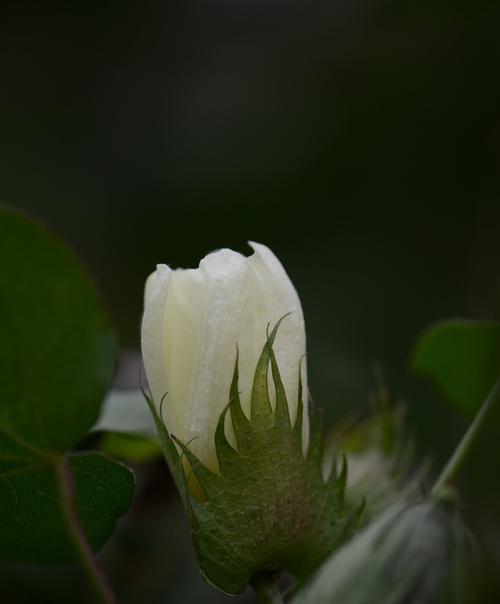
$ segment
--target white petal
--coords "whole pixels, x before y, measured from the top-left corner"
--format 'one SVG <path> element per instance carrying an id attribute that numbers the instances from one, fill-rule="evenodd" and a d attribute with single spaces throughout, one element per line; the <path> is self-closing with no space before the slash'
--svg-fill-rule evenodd
<path id="1" fill-rule="evenodd" d="M 296 420 L 298 393 L 298 374 L 301 360 L 306 351 L 306 339 L 304 317 L 299 297 L 291 281 L 281 263 L 269 248 L 261 244 L 249 242 L 255 253 L 249 259 L 253 266 L 261 289 L 262 315 L 261 325 L 267 319 L 273 326 L 284 314 L 291 313 L 281 323 L 275 343 L 275 352 L 280 372 L 287 396 L 292 423 Z M 306 363 L 304 358 L 301 368 L 303 391 L 304 417 L 303 438 L 305 451 L 308 443 L 308 424 L 307 401 L 308 395 Z"/>
<path id="2" fill-rule="evenodd" d="M 182 441 L 209 467 L 216 470 L 218 466 L 215 453 L 214 434 L 218 419 L 229 400 L 229 390 L 233 374 L 237 344 L 239 351 L 239 388 L 243 410 L 249 417 L 252 385 L 257 362 L 265 342 L 267 325 L 273 325 L 287 313 L 291 313 L 282 323 L 275 344 L 276 355 L 288 399 L 292 421 L 296 418 L 299 364 L 305 352 L 305 327 L 299 298 L 281 263 L 265 245 L 251 243 L 255 253 L 249 258 L 226 248 L 207 255 L 196 269 L 170 271 L 166 266 L 161 267 L 148 279 L 145 295 L 145 310 L 142 330 L 143 356 L 151 389 L 157 405 L 167 390 L 168 395 L 163 408 L 163 417 L 168 429 Z M 229 441 L 235 444 L 231 424 L 226 424 Z M 304 400 L 307 396 L 306 370 L 303 362 Z M 307 412 L 304 421 L 304 435 L 308 435 Z M 274 392 L 271 386 L 271 398 L 274 405 Z"/>
<path id="3" fill-rule="evenodd" d="M 201 261 L 199 269 L 175 271 L 167 300 L 165 335 L 166 364 L 168 369 L 169 397 L 171 404 L 167 405 L 168 413 L 175 414 L 176 435 L 186 443 L 195 437 L 190 446 L 195 454 L 210 467 L 216 468 L 214 437 L 215 428 L 219 417 L 229 400 L 229 391 L 236 355 L 236 345 L 240 343 L 243 333 L 246 340 L 251 336 L 244 327 L 248 314 L 252 312 L 250 284 L 251 280 L 247 259 L 238 253 L 227 250 L 220 250 L 209 255 Z M 166 418 L 170 423 L 170 414 Z"/>
<path id="4" fill-rule="evenodd" d="M 145 289 L 145 306 L 141 329 L 141 342 L 143 361 L 150 390 L 154 401 L 159 411 L 160 400 L 168 392 L 167 375 L 165 367 L 163 328 L 166 304 L 167 292 L 171 276 L 173 273 L 167 265 L 163 264 L 157 266 L 157 270 L 148 277 Z"/>

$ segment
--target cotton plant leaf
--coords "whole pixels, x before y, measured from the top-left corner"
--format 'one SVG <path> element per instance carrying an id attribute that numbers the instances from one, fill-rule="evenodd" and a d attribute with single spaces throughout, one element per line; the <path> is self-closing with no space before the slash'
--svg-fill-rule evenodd
<path id="1" fill-rule="evenodd" d="M 0 388 L 0 452 L 5 455 L 37 457 L 42 452 L 65 451 L 84 435 L 96 420 L 115 368 L 117 351 L 115 334 L 98 293 L 89 275 L 76 256 L 66 245 L 39 225 L 16 212 L 2 208 L 0 213 L 0 362 L 2 369 Z"/>
<path id="2" fill-rule="evenodd" d="M 191 451 L 188 443 L 182 443 L 162 426 L 166 455 L 177 479 L 182 481 L 181 491 L 190 517 L 193 538 L 202 575 L 211 584 L 227 594 L 241 593 L 260 572 L 287 571 L 301 581 L 311 574 L 324 558 L 346 541 L 352 534 L 362 511 L 361 501 L 356 510 L 345 510 L 344 500 L 347 466 L 335 467 L 325 480 L 322 470 L 323 454 L 320 414 L 316 411 L 311 418 L 311 437 L 308 451 L 304 457 L 302 442 L 302 393 L 299 392 L 297 420 L 291 425 L 286 397 L 272 345 L 278 326 L 269 335 L 256 368 L 251 403 L 251 418 L 247 418 L 241 407 L 238 391 L 238 361 L 236 363 L 227 406 L 220 417 L 215 434 L 215 442 L 219 468 L 217 473 L 204 466 Z M 227 413 L 230 417 L 236 439 L 236 449 L 227 439 L 224 427 Z M 269 367 L 276 393 L 276 405 L 273 411 L 269 396 L 268 385 Z M 194 475 L 198 487 L 193 490 L 191 479 Z"/>
<path id="3" fill-rule="evenodd" d="M 67 562 L 76 559 L 75 550 L 63 520 L 56 471 L 46 463 L 17 470 L 0 478 L 0 560 L 45 563 Z M 68 460 L 73 474 L 76 494 L 76 507 L 83 529 L 93 549 L 99 549 L 112 533 L 118 518 L 126 512 L 130 504 L 134 487 L 134 477 L 128 468 L 98 453 L 70 454 Z"/>
<path id="4" fill-rule="evenodd" d="M 500 374 L 500 322 L 462 319 L 456 319 L 438 322 L 424 331 L 417 342 L 412 359 L 413 369 L 419 374 L 432 380 L 449 403 L 470 416 L 477 412 L 489 391 Z"/>
<path id="5" fill-rule="evenodd" d="M 66 529 L 60 517 L 60 487 L 57 470 L 64 461 L 73 472 L 82 523 L 92 546 L 98 547 L 111 532 L 115 522 L 129 505 L 133 479 L 129 470 L 109 459 L 95 455 L 75 457 L 67 453 L 88 431 L 98 418 L 102 402 L 111 382 L 117 358 L 117 339 L 94 282 L 73 251 L 43 226 L 12 209 L 0 207 L 0 411 L 0 559 L 35 562 L 62 561 L 75 557 L 68 546 Z"/>

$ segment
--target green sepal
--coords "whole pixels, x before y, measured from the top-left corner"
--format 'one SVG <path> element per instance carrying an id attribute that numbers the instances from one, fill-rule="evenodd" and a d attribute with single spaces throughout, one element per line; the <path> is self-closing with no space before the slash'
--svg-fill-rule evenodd
<path id="1" fill-rule="evenodd" d="M 215 432 L 215 445 L 219 468 L 218 474 L 210 470 L 191 452 L 188 443 L 181 443 L 174 435 L 171 439 L 163 426 L 160 431 L 165 448 L 167 460 L 173 471 L 190 517 L 193 538 L 202 574 L 209 583 L 228 594 L 241 593 L 258 573 L 286 571 L 302 582 L 317 568 L 320 563 L 352 535 L 363 509 L 363 502 L 354 512 L 343 505 L 348 466 L 344 457 L 338 468 L 336 460 L 327 479 L 323 477 L 324 443 L 321 413 L 310 404 L 310 442 L 306 456 L 303 451 L 302 436 L 303 421 L 302 388 L 299 374 L 299 397 L 295 422 L 291 421 L 288 402 L 273 349 L 279 322 L 268 336 L 256 368 L 251 400 L 251 419 L 247 418 L 241 406 L 238 390 L 238 358 L 235 365 L 228 403 L 220 417 Z M 229 442 L 225 433 L 226 416 L 229 412 L 237 444 L 236 450 Z M 276 394 L 276 404 L 273 411 L 268 389 L 269 365 Z M 205 496 L 200 497 L 189 488 L 191 471 Z M 175 441 L 187 463 L 183 461 L 175 449 Z"/>

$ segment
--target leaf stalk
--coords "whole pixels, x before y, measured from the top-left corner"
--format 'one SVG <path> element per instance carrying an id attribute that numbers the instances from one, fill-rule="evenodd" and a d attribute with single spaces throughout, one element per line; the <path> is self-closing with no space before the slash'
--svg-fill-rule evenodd
<path id="1" fill-rule="evenodd" d="M 64 456 L 59 456 L 53 460 L 63 519 L 71 539 L 86 575 L 100 603 L 105 604 L 117 604 L 116 598 L 110 586 L 106 577 L 99 567 L 85 533 L 79 517 L 76 505 L 76 493 L 73 474 L 70 466 Z"/>
<path id="2" fill-rule="evenodd" d="M 500 376 L 499 376 L 473 421 L 464 435 L 455 451 L 437 480 L 432 490 L 432 497 L 440 497 L 443 493 L 447 484 L 453 480 L 462 466 L 477 436 L 495 404 L 500 398 Z"/>

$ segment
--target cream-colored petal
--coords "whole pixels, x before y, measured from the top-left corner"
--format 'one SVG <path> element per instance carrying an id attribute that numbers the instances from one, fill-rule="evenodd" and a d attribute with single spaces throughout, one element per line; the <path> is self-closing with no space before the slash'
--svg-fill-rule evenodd
<path id="1" fill-rule="evenodd" d="M 157 404 L 168 389 L 168 395 L 163 408 L 163 417 L 169 431 L 185 442 L 208 467 L 217 470 L 214 439 L 216 424 L 229 399 L 229 390 L 233 373 L 237 345 L 239 350 L 239 389 L 244 412 L 250 417 L 250 401 L 255 368 L 266 339 L 266 326 L 275 324 L 284 314 L 291 313 L 281 324 L 275 344 L 276 356 L 286 390 L 293 422 L 296 417 L 299 363 L 305 352 L 305 330 L 300 300 L 283 266 L 265 245 L 251 243 L 255 253 L 248 258 L 231 250 L 223 249 L 207 255 L 196 269 L 170 271 L 167 267 L 161 267 L 148 279 L 145 295 L 145 311 L 142 330 L 143 356 L 149 383 Z M 228 421 L 225 430 L 230 441 L 235 444 L 232 427 Z M 303 362 L 304 403 L 307 396 L 306 366 Z M 307 435 L 307 413 L 303 432 Z M 271 385 L 271 398 L 274 406 L 274 391 Z"/>
<path id="2" fill-rule="evenodd" d="M 249 259 L 254 269 L 260 289 L 261 309 L 263 319 L 268 316 L 273 326 L 285 313 L 291 313 L 282 321 L 275 343 L 275 352 L 283 383 L 286 391 L 292 422 L 296 419 L 298 392 L 298 373 L 302 358 L 306 351 L 306 337 L 303 313 L 299 297 L 291 281 L 281 263 L 268 247 L 254 242 L 249 242 L 255 253 Z M 301 367 L 301 372 L 303 387 L 303 403 L 307 410 L 307 399 L 308 395 L 306 363 L 304 358 Z M 305 412 L 304 430 L 303 434 L 305 448 L 308 440 L 308 416 Z"/>
<path id="3" fill-rule="evenodd" d="M 165 312 L 167 293 L 171 276 L 173 272 L 167 265 L 162 264 L 147 278 L 145 289 L 145 303 L 141 331 L 141 342 L 143 362 L 145 367 L 146 375 L 151 393 L 158 410 L 162 398 L 168 390 L 167 374 L 165 370 L 163 331 L 163 324 Z"/>
<path id="4" fill-rule="evenodd" d="M 227 250 L 220 250 L 205 257 L 197 270 L 176 271 L 173 276 L 167 303 L 165 338 L 166 362 L 168 370 L 168 378 L 178 432 L 178 437 L 187 442 L 194 438 L 191 444 L 192 451 L 212 468 L 218 467 L 215 456 L 214 433 L 218 419 L 229 399 L 229 391 L 236 355 L 236 345 L 249 337 L 245 325 L 248 316 L 252 309 L 249 287 L 251 283 L 247 259 L 238 253 Z"/>

